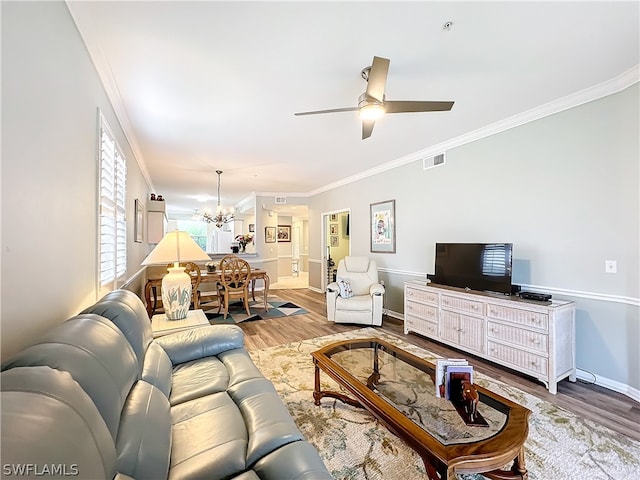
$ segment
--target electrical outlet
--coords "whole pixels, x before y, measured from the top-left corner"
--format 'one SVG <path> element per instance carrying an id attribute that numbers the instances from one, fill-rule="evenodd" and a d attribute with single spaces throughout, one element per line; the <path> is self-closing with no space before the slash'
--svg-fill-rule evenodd
<path id="1" fill-rule="evenodd" d="M 605 272 L 614 274 L 617 273 L 617 261 L 615 260 L 605 260 Z"/>

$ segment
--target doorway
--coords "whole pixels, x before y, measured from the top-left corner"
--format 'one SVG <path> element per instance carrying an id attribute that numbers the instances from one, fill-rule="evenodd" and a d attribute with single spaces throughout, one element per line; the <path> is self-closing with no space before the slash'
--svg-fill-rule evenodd
<path id="1" fill-rule="evenodd" d="M 287 240 L 279 240 L 274 246 L 277 250 L 277 259 L 278 263 L 276 275 L 272 276 L 271 289 L 284 289 L 309 288 L 308 257 L 308 214 L 307 207 L 303 205 L 287 205 L 285 211 L 285 206 L 279 206 L 277 210 L 273 210 L 277 215 L 276 224 L 280 227 L 286 227 L 289 233 Z"/>
<path id="2" fill-rule="evenodd" d="M 347 209 L 324 213 L 323 218 L 322 248 L 323 254 L 323 270 L 322 274 L 323 280 L 322 285 L 324 291 L 328 284 L 334 281 L 339 261 L 350 254 L 351 241 L 350 240 L 350 210 Z"/>
<path id="3" fill-rule="evenodd" d="M 290 250 L 291 254 L 290 261 L 290 268 L 285 266 L 286 270 L 279 275 L 276 282 L 270 286 L 270 289 L 293 289 L 308 288 L 309 284 L 309 273 L 306 267 L 304 251 L 308 248 L 304 242 L 304 230 L 306 227 L 306 222 L 301 222 L 293 221 L 291 228 L 291 237 Z"/>

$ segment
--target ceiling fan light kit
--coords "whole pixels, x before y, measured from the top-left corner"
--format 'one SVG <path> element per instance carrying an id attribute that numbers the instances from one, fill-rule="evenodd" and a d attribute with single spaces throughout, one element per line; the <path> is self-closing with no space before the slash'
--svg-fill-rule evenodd
<path id="1" fill-rule="evenodd" d="M 362 94 L 360 98 L 359 105 L 359 111 L 360 117 L 364 120 L 376 120 L 382 117 L 385 113 L 385 109 L 383 104 L 379 102 L 374 99 L 367 99 L 366 94 Z"/>
<path id="2" fill-rule="evenodd" d="M 296 116 L 353 111 L 358 111 L 362 120 L 362 139 L 368 138 L 371 134 L 376 121 L 386 113 L 401 113 L 420 112 L 449 111 L 453 107 L 454 101 L 386 101 L 384 93 L 390 61 L 391 60 L 374 56 L 372 65 L 361 70 L 361 76 L 367 83 L 367 90 L 358 98 L 358 106 L 326 110 L 302 112 L 295 113 Z"/>

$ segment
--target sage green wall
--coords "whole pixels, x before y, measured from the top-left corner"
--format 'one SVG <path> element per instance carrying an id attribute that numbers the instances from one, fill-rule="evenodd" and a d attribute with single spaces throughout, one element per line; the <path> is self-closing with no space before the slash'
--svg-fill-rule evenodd
<path id="1" fill-rule="evenodd" d="M 78 313 L 104 293 L 97 286 L 97 110 L 101 109 L 127 158 L 128 267 L 127 276 L 134 275 L 148 251 L 148 244 L 133 242 L 134 198 L 145 199 L 149 189 L 117 120 L 96 71 L 64 2 L 2 2 L 1 36 L 2 52 L 2 184 L 1 351 L 3 360 L 30 342 L 34 336 Z"/>
<path id="2" fill-rule="evenodd" d="M 637 390 L 640 386 L 639 327 L 639 224 L 640 214 L 639 157 L 639 88 L 637 83 L 621 92 L 447 151 L 445 165 L 427 170 L 417 161 L 315 196 L 310 199 L 310 235 L 311 258 L 321 259 L 319 221 L 320 213 L 345 208 L 351 208 L 351 246 L 353 255 L 370 255 L 377 260 L 388 291 L 385 307 L 396 312 L 403 311 L 402 282 L 433 272 L 435 242 L 514 242 L 514 282 L 576 302 L 577 366 L 581 369 Z M 397 254 L 369 254 L 369 204 L 390 199 L 396 199 Z M 604 260 L 617 260 L 618 274 L 605 273 Z"/>

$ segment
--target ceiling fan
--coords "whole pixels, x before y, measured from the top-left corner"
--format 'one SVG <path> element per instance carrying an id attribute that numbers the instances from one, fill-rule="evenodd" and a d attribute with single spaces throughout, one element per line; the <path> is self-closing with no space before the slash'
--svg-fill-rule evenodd
<path id="1" fill-rule="evenodd" d="M 358 98 L 358 106 L 325 110 L 303 112 L 295 113 L 296 116 L 355 111 L 359 111 L 362 121 L 362 140 L 370 137 L 376 120 L 386 113 L 396 113 L 442 111 L 450 111 L 455 102 L 449 101 L 386 101 L 384 92 L 390 61 L 389 59 L 373 56 L 372 66 L 363 68 L 361 75 L 367 83 L 366 91 Z"/>

